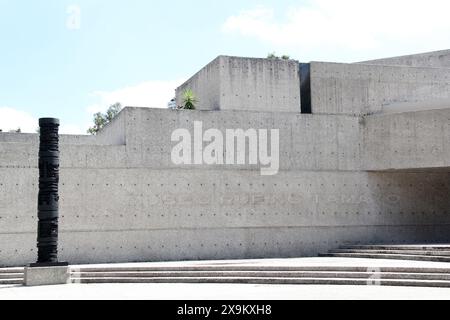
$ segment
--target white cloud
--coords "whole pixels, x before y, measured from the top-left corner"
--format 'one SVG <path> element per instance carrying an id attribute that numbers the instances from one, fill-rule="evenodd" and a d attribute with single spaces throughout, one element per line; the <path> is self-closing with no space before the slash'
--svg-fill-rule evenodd
<path id="1" fill-rule="evenodd" d="M 300 53 L 333 49 L 348 51 L 356 50 L 366 52 L 388 48 L 392 51 L 405 51 L 423 48 L 443 48 L 450 47 L 450 20 L 448 16 L 450 9 L 450 0 L 379 0 L 375 1 L 361 0 L 311 0 L 305 5 L 288 8 L 282 21 L 276 18 L 274 9 L 260 6 L 250 10 L 244 11 L 228 18 L 221 28 L 224 33 L 256 38 L 263 42 L 284 50 L 296 48 L 296 53 Z"/>
<path id="2" fill-rule="evenodd" d="M 11 130 L 16 130 L 20 128 L 22 132 L 31 133 L 35 133 L 38 126 L 38 119 L 29 113 L 11 108 L 7 107 L 0 107 L 0 128 L 3 132 L 7 132 Z"/>
<path id="3" fill-rule="evenodd" d="M 85 134 L 88 127 L 92 125 L 91 116 L 97 112 L 104 112 L 112 104 L 119 102 L 124 106 L 146 107 L 159 108 L 167 108 L 167 104 L 174 96 L 176 87 L 183 83 L 184 79 L 170 81 L 149 81 L 115 90 L 111 91 L 96 91 L 92 93 L 96 100 L 94 103 L 86 108 L 86 120 L 82 123 L 62 123 L 60 129 L 60 134 Z M 38 118 L 27 112 L 15 108 L 5 107 L 0 107 L 0 129 L 6 132 L 20 128 L 23 133 L 35 133 L 38 126 Z"/>
<path id="4" fill-rule="evenodd" d="M 62 123 L 59 130 L 60 134 L 75 135 L 86 135 L 87 133 L 87 128 L 88 128 L 90 124 L 88 124 L 83 127 L 79 125 L 73 124 L 68 124 Z"/>
<path id="5" fill-rule="evenodd" d="M 20 128 L 22 133 L 35 133 L 39 126 L 39 122 L 38 118 L 27 112 L 19 110 L 14 108 L 6 107 L 0 107 L 0 129 L 4 132 L 8 132 L 11 130 L 16 130 Z M 63 123 L 59 129 L 60 134 L 86 134 L 86 129 L 84 129 L 80 126 L 73 124 L 65 124 Z"/>
<path id="6" fill-rule="evenodd" d="M 87 107 L 86 110 L 89 114 L 93 114 L 97 112 L 103 112 L 111 105 L 119 101 L 124 106 L 142 107 L 161 108 L 167 108 L 167 103 L 174 97 L 176 88 L 185 81 L 182 79 L 177 79 L 179 80 L 167 81 L 149 81 L 111 91 L 96 91 L 91 94 L 97 98 L 97 102 Z"/>

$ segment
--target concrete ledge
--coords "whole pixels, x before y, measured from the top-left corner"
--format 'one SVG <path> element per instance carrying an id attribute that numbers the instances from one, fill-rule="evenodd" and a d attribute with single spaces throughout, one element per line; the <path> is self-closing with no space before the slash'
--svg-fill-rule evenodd
<path id="1" fill-rule="evenodd" d="M 70 274 L 68 266 L 56 267 L 29 267 L 25 268 L 25 272 L 24 283 L 25 286 L 39 286 L 58 285 L 65 284 L 69 283 L 70 279 Z"/>
<path id="2" fill-rule="evenodd" d="M 311 90 L 311 101 L 313 114 L 329 114 L 364 115 L 378 113 L 389 109 L 389 106 L 404 103 L 427 104 L 428 101 L 444 101 L 450 99 L 450 84 L 448 80 L 450 76 L 450 69 L 442 68 L 391 66 L 364 64 L 354 64 L 310 62 Z"/>
<path id="3" fill-rule="evenodd" d="M 293 60 L 251 58 L 224 56 L 219 56 L 182 85 L 176 89 L 176 99 L 179 106 L 183 104 L 183 94 L 186 89 L 192 89 L 199 100 L 196 106 L 197 110 L 236 110 L 281 113 L 286 112 L 301 113 L 300 89 L 299 62 Z"/>
<path id="4" fill-rule="evenodd" d="M 446 68 L 450 68 L 450 50 L 443 50 L 441 51 L 437 51 L 425 53 L 403 56 L 388 58 L 374 60 L 362 62 L 364 64 L 390 65 L 420 67 Z"/>

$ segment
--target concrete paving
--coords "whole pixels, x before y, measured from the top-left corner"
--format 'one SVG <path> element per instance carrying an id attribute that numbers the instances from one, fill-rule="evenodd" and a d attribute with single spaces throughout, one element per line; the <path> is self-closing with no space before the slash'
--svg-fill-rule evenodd
<path id="1" fill-rule="evenodd" d="M 450 300 L 450 288 L 407 288 L 403 287 L 351 286 L 273 285 L 252 285 L 238 284 L 234 285 L 224 284 L 104 284 L 86 285 L 72 284 L 62 286 L 34 287 L 6 286 L 0 286 L 0 300 L 12 300 L 17 299 L 32 300 L 36 299 L 51 300 L 137 300 L 312 300 L 405 300 L 411 299 L 430 300 Z"/>
<path id="2" fill-rule="evenodd" d="M 450 299 L 450 288 L 393 287 L 389 286 L 343 286 L 321 285 L 273 285 L 241 284 L 175 284 L 71 284 L 58 286 L 29 287 L 0 285 L 0 300 L 19 299 L 47 299 L 51 300 L 82 299 L 94 300 L 99 299 L 114 300 L 118 299 L 159 300 L 210 300 L 220 299 L 227 300 L 288 300 L 318 299 L 329 300 L 342 299 L 346 300 L 373 299 L 441 299 L 445 300 Z M 285 267 L 354 267 L 377 268 L 414 268 L 429 269 L 437 268 L 450 270 L 450 264 L 435 262 L 358 259 L 330 258 L 303 258 L 298 259 L 241 260 L 237 261 L 199 261 L 181 262 L 85 265 L 71 266 L 72 269 L 81 268 L 123 268 L 182 267 L 218 266 Z"/>

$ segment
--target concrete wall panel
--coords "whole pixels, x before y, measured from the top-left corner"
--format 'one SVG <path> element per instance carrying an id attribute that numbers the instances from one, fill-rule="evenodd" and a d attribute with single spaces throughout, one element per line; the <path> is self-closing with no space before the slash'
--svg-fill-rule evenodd
<path id="1" fill-rule="evenodd" d="M 450 175 L 394 173 L 372 174 L 353 172 L 310 172 L 292 171 L 267 179 L 252 171 L 116 169 L 62 169 L 61 182 L 61 256 L 73 263 L 84 263 L 225 258 L 288 257 L 316 254 L 346 243 L 398 242 L 437 241 L 448 237 L 450 225 L 450 205 L 448 197 Z M 21 265 L 29 262 L 35 253 L 36 221 L 35 213 L 37 188 L 34 169 L 3 169 L 0 174 L 6 183 L 1 186 L 0 235 L 4 240 L 0 257 L 0 265 Z M 438 235 L 430 230 L 441 230 Z M 432 197 L 426 190 L 433 190 Z M 17 249 L 15 256 L 9 254 Z"/>
<path id="2" fill-rule="evenodd" d="M 367 170 L 387 170 L 391 169 L 404 170 L 415 170 L 435 168 L 440 168 L 448 171 L 450 167 L 450 109 L 445 109 L 426 111 L 409 112 L 394 114 L 383 114 L 366 117 L 362 129 L 362 137 L 364 149 L 364 168 Z"/>
<path id="3" fill-rule="evenodd" d="M 280 129 L 280 169 L 285 170 L 295 169 L 300 170 L 352 170 L 359 169 L 359 118 L 344 116 L 316 116 L 288 113 L 283 113 L 231 111 L 212 112 L 198 111 L 189 112 L 161 110 L 155 109 L 150 112 L 146 109 L 136 108 L 131 108 L 127 111 L 130 125 L 127 129 L 127 147 L 128 165 L 133 166 L 140 166 L 151 168 L 180 167 L 172 164 L 170 157 L 171 149 L 175 144 L 170 141 L 172 131 L 183 127 L 193 133 L 193 122 L 198 121 L 202 122 L 204 131 L 215 127 L 225 134 L 227 129 Z M 258 166 L 220 166 L 221 169 L 258 169 Z"/>
<path id="4" fill-rule="evenodd" d="M 185 89 L 192 89 L 199 99 L 198 110 L 238 110 L 268 112 L 292 112 L 301 113 L 300 90 L 299 63 L 293 60 L 267 59 L 244 58 L 238 57 L 220 56 L 209 64 L 176 90 L 177 104 L 182 106 L 182 95 Z"/>
<path id="5" fill-rule="evenodd" d="M 389 105 L 408 102 L 412 103 L 425 102 L 431 100 L 441 101 L 450 99 L 450 69 L 427 68 L 356 64 L 347 64 L 311 62 L 311 70 L 312 112 L 316 114 L 336 114 L 361 115 L 377 113 L 389 108 Z"/>
<path id="6" fill-rule="evenodd" d="M 426 53 L 411 55 L 390 58 L 380 59 L 362 62 L 364 64 L 390 65 L 402 66 L 419 67 L 447 68 L 450 68 L 450 50 L 441 50 L 443 51 L 438 51 Z"/>
<path id="7" fill-rule="evenodd" d="M 447 111 L 441 110 L 435 114 L 423 113 L 403 114 L 399 117 L 370 116 L 364 119 L 345 115 L 304 115 L 292 113 L 229 111 L 177 111 L 150 109 L 126 108 L 120 115 L 121 119 L 96 138 L 105 143 L 82 144 L 77 142 L 87 138 L 66 138 L 61 144 L 61 228 L 61 259 L 76 263 L 122 262 L 197 259 L 262 258 L 312 256 L 347 243 L 449 242 L 450 228 L 449 172 L 364 172 L 360 170 L 382 170 L 388 168 L 396 161 L 412 166 L 416 158 L 408 159 L 409 142 L 414 143 L 413 156 L 422 145 L 425 153 L 440 141 L 445 152 L 449 150 L 444 137 L 436 137 L 450 133 Z M 0 266 L 24 265 L 35 260 L 37 190 L 37 135 L 9 135 L 0 145 Z M 192 127 L 194 121 L 202 121 L 205 128 L 232 129 L 280 129 L 281 149 L 281 169 L 278 175 L 263 178 L 257 166 L 174 166 L 170 160 L 172 130 Z M 401 143 L 397 159 L 385 160 L 394 143 Z M 115 125 L 122 134 L 114 134 Z M 368 153 L 375 159 L 368 162 Z"/>
<path id="8" fill-rule="evenodd" d="M 220 85 L 221 63 L 221 57 L 218 57 L 201 70 L 179 87 L 176 90 L 176 100 L 177 106 L 183 106 L 183 93 L 188 89 L 192 90 L 195 94 L 198 100 L 197 107 L 198 110 L 219 110 L 221 107 Z"/>

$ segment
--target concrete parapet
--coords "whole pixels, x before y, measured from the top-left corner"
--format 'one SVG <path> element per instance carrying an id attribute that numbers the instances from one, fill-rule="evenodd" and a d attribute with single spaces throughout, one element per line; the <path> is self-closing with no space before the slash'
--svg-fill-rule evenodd
<path id="1" fill-rule="evenodd" d="M 450 68 L 450 50 L 444 50 L 440 51 L 437 51 L 425 53 L 410 55 L 388 58 L 374 60 L 362 62 L 364 64 L 390 65 L 402 66 L 419 67 L 447 68 Z"/>
<path id="2" fill-rule="evenodd" d="M 301 113 L 300 91 L 299 62 L 292 60 L 247 58 L 223 56 L 219 56 L 176 90 L 177 104 L 182 106 L 182 96 L 185 89 L 192 89 L 198 98 L 198 110 L 234 110 L 268 112 L 286 112 Z"/>
<path id="3" fill-rule="evenodd" d="M 439 100 L 450 99 L 450 69 L 427 68 L 357 64 L 311 62 L 311 90 L 312 112 L 316 114 L 333 114 L 362 115 L 380 112 L 384 109 L 388 109 L 391 104 L 410 102 L 416 103 L 431 100 Z"/>
<path id="4" fill-rule="evenodd" d="M 365 118 L 361 128 L 363 152 L 363 170 L 412 170 L 437 169 L 450 171 L 450 104 L 448 108 L 423 111 L 373 115 Z"/>

